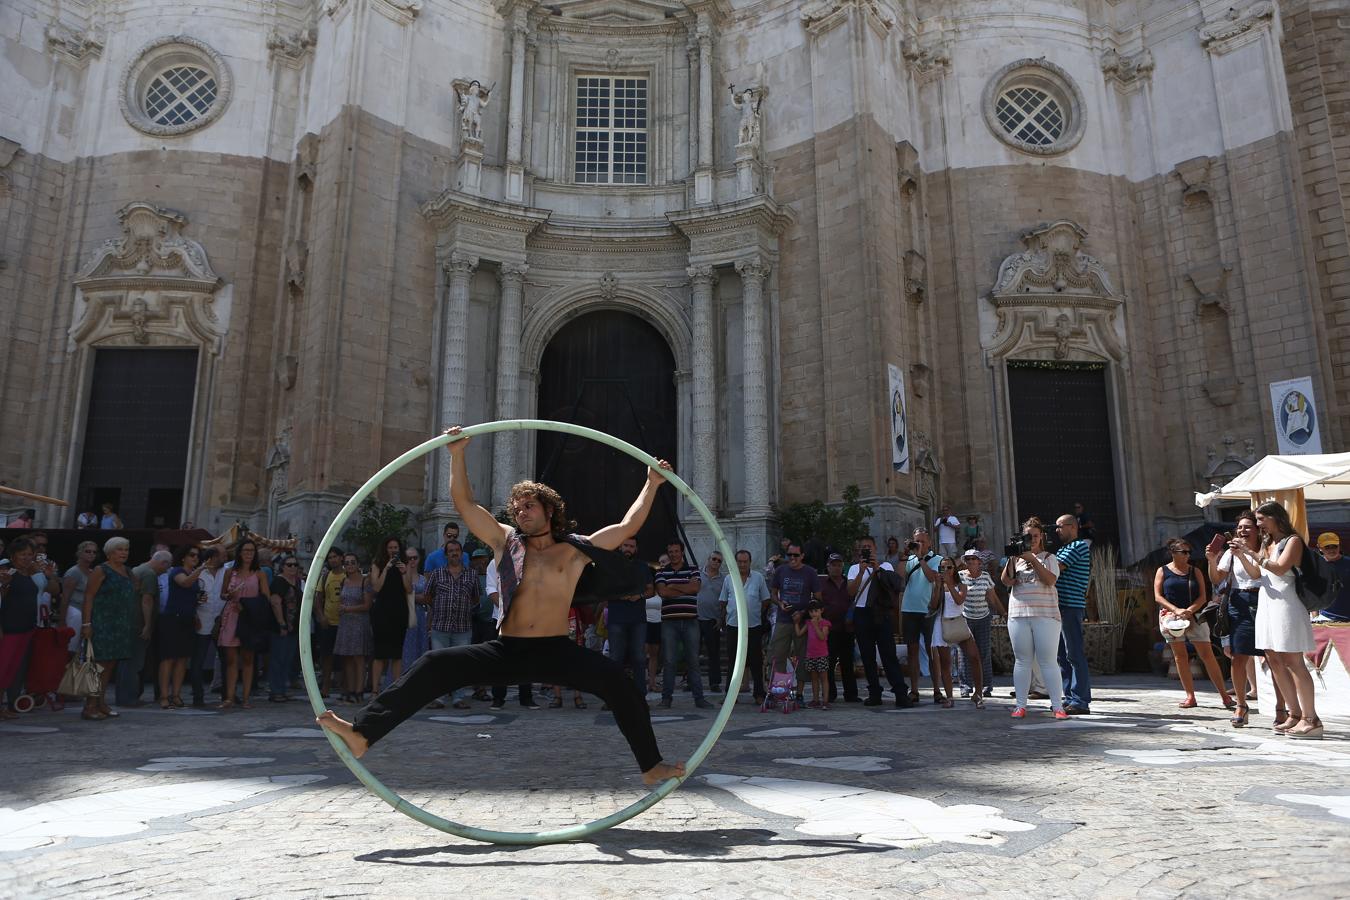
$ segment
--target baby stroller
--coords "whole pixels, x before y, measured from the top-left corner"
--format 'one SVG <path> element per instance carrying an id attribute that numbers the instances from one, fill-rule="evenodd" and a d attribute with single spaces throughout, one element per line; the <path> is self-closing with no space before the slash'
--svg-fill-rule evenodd
<path id="1" fill-rule="evenodd" d="M 759 712 L 766 712 L 773 708 L 779 709 L 782 713 L 787 714 L 797 709 L 795 668 L 794 659 L 790 658 L 786 660 L 786 672 L 775 671 L 771 672 L 771 679 Z"/>
<path id="2" fill-rule="evenodd" d="M 17 698 L 14 706 L 15 712 L 28 712 L 50 700 L 52 711 L 58 711 L 65 705 L 55 694 L 67 664 L 68 656 L 67 647 L 75 631 L 67 627 L 43 627 L 35 630 L 32 635 L 29 651 L 30 655 L 24 693 Z"/>

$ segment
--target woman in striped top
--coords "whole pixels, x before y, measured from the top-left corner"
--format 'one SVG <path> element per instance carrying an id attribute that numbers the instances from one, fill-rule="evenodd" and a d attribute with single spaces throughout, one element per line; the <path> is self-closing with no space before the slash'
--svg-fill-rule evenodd
<path id="1" fill-rule="evenodd" d="M 960 629 L 967 633 L 966 637 L 950 642 L 944 633 L 945 625 L 941 620 L 933 630 L 930 664 L 935 682 L 940 680 L 946 693 L 941 705 L 945 708 L 952 708 L 952 646 L 959 647 L 967 658 L 978 654 L 978 648 L 968 628 Z M 954 619 L 959 624 L 966 622 L 963 609 L 969 598 L 966 586 L 957 574 L 958 564 L 955 556 L 943 558 L 939 567 L 939 581 L 933 585 L 942 620 Z M 982 671 L 976 666 L 974 673 L 975 679 L 973 701 L 977 709 L 984 709 Z"/>
<path id="2" fill-rule="evenodd" d="M 983 696 L 991 696 L 993 681 L 991 647 L 992 610 L 1006 618 L 1007 613 L 995 590 L 993 580 L 988 572 L 983 571 L 983 564 L 979 551 L 969 548 L 962 556 L 963 568 L 957 571 L 967 591 L 963 611 L 978 649 L 978 659 L 972 654 L 963 653 L 964 661 L 962 676 L 963 685 L 975 685 L 973 670 L 977 668 L 982 672 Z"/>
<path id="3" fill-rule="evenodd" d="M 1024 719 L 1031 680 L 1031 660 L 1036 660 L 1042 673 L 1058 673 L 1058 652 L 1061 635 L 1061 621 L 1055 584 L 1059 574 L 1059 563 L 1055 556 L 1046 551 L 1044 524 L 1033 516 L 1022 525 L 1022 537 L 1029 550 L 1019 555 L 1010 555 L 1001 574 L 1001 581 L 1011 589 L 1008 607 L 1008 631 L 1015 657 L 1014 678 L 1016 705 L 1011 716 Z M 1062 708 L 1063 683 L 1059 677 L 1047 677 L 1046 682 L 1056 720 L 1069 718 Z"/>

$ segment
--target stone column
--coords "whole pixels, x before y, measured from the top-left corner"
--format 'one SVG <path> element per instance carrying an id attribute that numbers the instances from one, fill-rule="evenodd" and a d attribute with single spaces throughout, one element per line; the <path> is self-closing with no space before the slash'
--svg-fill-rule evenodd
<path id="1" fill-rule="evenodd" d="M 710 508 L 717 509 L 720 493 L 717 472 L 716 384 L 714 340 L 713 288 L 716 276 L 711 266 L 697 266 L 688 268 L 692 291 L 692 426 L 693 448 L 692 487 Z"/>
<path id="2" fill-rule="evenodd" d="M 524 113 L 526 44 L 528 39 L 528 11 L 524 5 L 516 7 L 513 13 L 511 45 L 511 78 L 509 100 L 507 148 L 507 173 L 506 196 L 508 200 L 518 201 L 523 198 L 522 138 Z"/>
<path id="3" fill-rule="evenodd" d="M 437 430 L 455 424 L 466 424 L 466 394 L 469 286 L 478 258 L 453 251 L 449 256 L 442 260 L 441 267 L 448 280 L 442 326 L 442 342 L 439 419 L 436 423 Z M 434 515 L 443 516 L 452 508 L 449 494 L 447 461 L 444 454 L 438 453 L 432 489 Z"/>
<path id="4" fill-rule="evenodd" d="M 516 263 L 503 263 L 500 268 L 500 304 L 499 308 L 496 401 L 496 418 L 502 420 L 518 418 L 523 284 L 528 265 Z M 496 507 L 504 503 L 510 488 L 518 476 L 517 432 L 500 432 L 494 436 L 493 472 L 491 506 Z"/>
<path id="5" fill-rule="evenodd" d="M 697 26 L 699 54 L 698 151 L 697 167 L 695 174 L 695 202 L 699 204 L 712 203 L 713 139 L 713 40 L 711 24 L 704 13 L 700 13 Z"/>
<path id="6" fill-rule="evenodd" d="M 769 272 L 769 266 L 756 256 L 736 262 L 735 267 L 742 279 L 743 300 L 743 427 L 746 468 L 745 508 L 742 515 L 761 516 L 770 514 L 769 459 L 769 418 L 764 337 L 765 320 L 764 299 L 764 284 Z"/>

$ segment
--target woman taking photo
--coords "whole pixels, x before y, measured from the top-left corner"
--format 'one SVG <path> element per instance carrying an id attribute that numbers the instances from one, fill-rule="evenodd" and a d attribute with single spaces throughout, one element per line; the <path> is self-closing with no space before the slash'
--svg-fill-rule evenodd
<path id="1" fill-rule="evenodd" d="M 197 580 L 206 568 L 199 563 L 200 552 L 195 546 L 179 549 L 173 568 L 168 571 L 167 598 L 156 625 L 159 659 L 159 705 L 163 709 L 184 707 L 181 692 L 189 661 L 193 657 L 201 596 Z"/>
<path id="2" fill-rule="evenodd" d="M 1274 680 L 1279 687 L 1288 708 L 1287 715 L 1275 721 L 1275 733 L 1299 739 L 1322 739 L 1323 727 L 1316 713 L 1313 680 L 1302 655 L 1315 649 L 1309 614 L 1298 597 L 1294 567 L 1302 561 L 1303 541 L 1295 532 L 1285 507 L 1274 501 L 1261 504 L 1255 509 L 1257 525 L 1261 533 L 1261 548 L 1254 552 L 1236 538 L 1229 546 L 1247 575 L 1261 580 L 1255 620 L 1255 648 L 1263 650 Z"/>
<path id="3" fill-rule="evenodd" d="M 967 587 L 957 575 L 957 563 L 954 556 L 942 560 L 939 567 L 939 578 L 934 584 L 934 608 L 940 610 L 939 620 L 933 630 L 931 666 L 935 683 L 939 679 L 946 696 L 941 703 L 943 708 L 953 708 L 952 647 L 960 647 L 968 660 L 975 659 L 975 664 L 970 667 L 974 682 L 973 702 L 977 709 L 984 709 L 982 668 L 979 663 L 979 650 L 964 614 L 964 607 L 968 597 Z M 949 639 L 951 632 L 958 633 Z"/>
<path id="4" fill-rule="evenodd" d="M 405 558 L 406 551 L 400 539 L 391 537 L 384 541 L 372 564 L 370 575 L 371 587 L 375 594 L 370 616 L 374 639 L 371 669 L 371 689 L 377 693 L 381 690 L 381 679 L 387 664 L 390 670 L 391 680 L 395 680 L 401 675 L 403 646 L 409 623 L 409 609 L 408 596 L 414 592 L 414 570 L 409 567 Z"/>
<path id="5" fill-rule="evenodd" d="M 219 644 L 225 659 L 225 693 L 219 709 L 230 709 L 234 704 L 236 684 L 242 674 L 241 708 L 251 709 L 250 699 L 255 674 L 256 654 L 267 653 L 270 646 L 270 629 L 271 613 L 266 576 L 257 566 L 257 546 L 252 540 L 246 539 L 237 545 L 232 566 L 226 576 L 224 592 L 227 601 L 226 612 L 230 619 L 228 624 L 223 617 Z M 227 624 L 231 632 L 226 633 Z"/>
<path id="6" fill-rule="evenodd" d="M 1249 574 L 1231 547 L 1235 542 L 1249 554 L 1255 554 L 1260 549 L 1260 536 L 1255 513 L 1251 510 L 1244 510 L 1237 516 L 1233 539 L 1227 544 L 1212 544 L 1207 548 L 1208 572 L 1211 583 L 1218 584 L 1225 580 L 1231 581 L 1226 601 L 1230 626 L 1228 640 L 1236 709 L 1229 723 L 1235 728 L 1247 726 L 1249 713 L 1247 702 L 1249 692 L 1256 687 L 1255 658 L 1266 655 L 1255 644 L 1255 626 L 1261 578 Z M 1278 683 L 1275 683 L 1277 719 L 1284 719 L 1284 702 Z"/>
<path id="7" fill-rule="evenodd" d="M 340 587 L 341 609 L 339 623 L 334 645 L 334 655 L 342 657 L 346 689 L 341 699 L 348 702 L 364 702 L 364 683 L 366 659 L 373 652 L 373 636 L 369 613 L 372 599 L 367 582 L 359 567 L 358 561 L 354 554 L 346 554 L 342 562 L 344 576 Z"/>
<path id="8" fill-rule="evenodd" d="M 1204 667 L 1206 674 L 1219 693 L 1223 707 L 1233 709 L 1236 704 L 1224 690 L 1224 680 L 1214 653 L 1208 624 L 1197 617 L 1208 601 L 1208 591 L 1204 581 L 1190 563 L 1191 544 L 1180 538 L 1171 538 L 1165 543 L 1171 560 L 1156 571 L 1154 583 L 1155 600 L 1159 609 L 1158 626 L 1163 639 L 1173 653 L 1181 683 L 1186 695 L 1178 708 L 1189 709 L 1198 707 L 1187 648 L 1187 641 L 1193 646 Z"/>
<path id="9" fill-rule="evenodd" d="M 1000 581 L 1011 589 L 1008 605 L 1008 631 L 1015 657 L 1014 678 L 1016 705 L 1011 714 L 1013 718 L 1024 718 L 1031 682 L 1033 657 L 1045 677 L 1055 719 L 1066 719 L 1070 716 L 1063 709 L 1063 679 L 1054 676 L 1059 672 L 1058 653 L 1061 635 L 1061 621 L 1055 584 L 1059 574 L 1059 563 L 1055 556 L 1046 551 L 1044 525 L 1034 516 L 1022 525 L 1022 539 L 1027 548 L 1025 552 L 1009 556 L 1001 575 Z"/>
<path id="10" fill-rule="evenodd" d="M 125 538 L 115 537 L 105 542 L 103 549 L 107 561 L 90 571 L 86 585 L 81 636 L 92 640 L 96 662 L 102 667 L 100 693 L 87 699 L 81 718 L 100 720 L 120 715 L 108 708 L 105 697 L 106 691 L 119 661 L 132 657 L 136 635 L 134 628 L 135 605 L 139 600 L 136 584 L 126 565 L 131 543 Z"/>

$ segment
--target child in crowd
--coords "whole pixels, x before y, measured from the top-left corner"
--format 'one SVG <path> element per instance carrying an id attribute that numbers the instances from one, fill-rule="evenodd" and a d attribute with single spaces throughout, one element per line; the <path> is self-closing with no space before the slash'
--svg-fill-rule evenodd
<path id="1" fill-rule="evenodd" d="M 829 635 L 831 623 L 823 617 L 824 604 L 814 599 L 807 607 L 808 617 L 800 622 L 796 627 L 797 636 L 806 636 L 806 671 L 810 674 L 812 687 L 812 700 L 808 707 L 822 709 L 829 709 L 827 701 L 828 693 L 826 679 L 829 672 Z"/>

